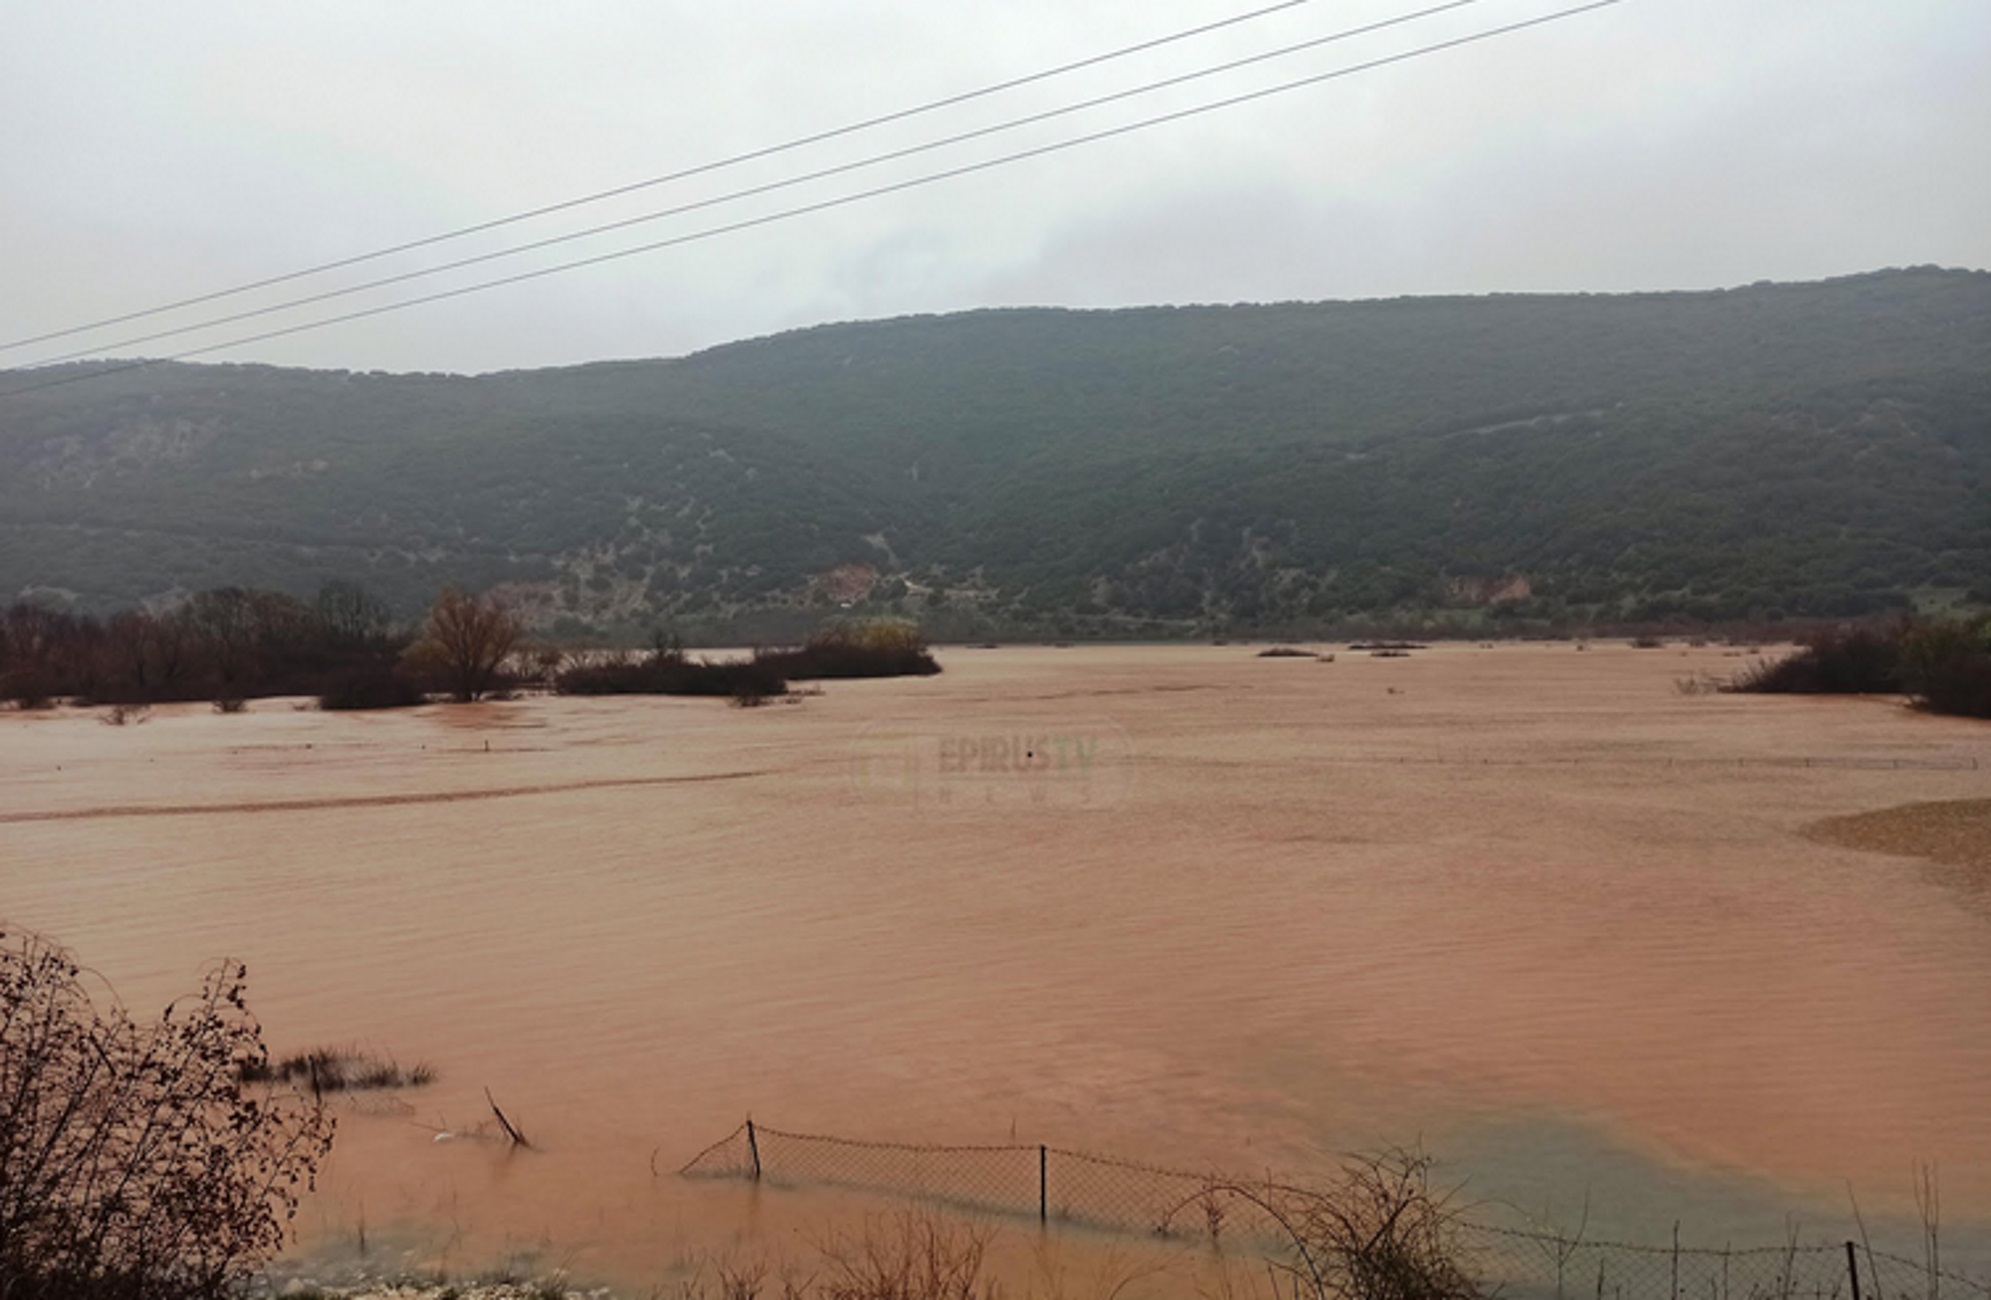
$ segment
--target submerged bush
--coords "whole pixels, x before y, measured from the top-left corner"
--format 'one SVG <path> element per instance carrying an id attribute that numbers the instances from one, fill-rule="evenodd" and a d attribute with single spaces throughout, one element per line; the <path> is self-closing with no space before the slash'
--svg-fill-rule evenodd
<path id="1" fill-rule="evenodd" d="M 1933 711 L 1991 719 L 1991 617 L 1972 620 L 1937 620 L 1908 629 L 1901 645 L 1901 674 L 1904 685 L 1918 703 Z"/>
<path id="2" fill-rule="evenodd" d="M 790 680 L 806 680 L 934 675 L 942 670 L 931 654 L 925 636 L 916 624 L 900 620 L 881 619 L 836 622 L 818 630 L 799 648 L 757 651 L 755 659 Z"/>
<path id="3" fill-rule="evenodd" d="M 244 1083 L 243 1071 L 267 1063 L 257 1024 L 245 1007 L 243 966 L 231 962 L 210 973 L 198 993 L 170 1004 L 155 1024 L 139 1025 L 121 1005 L 97 1006 L 73 957 L 34 936 L 0 934 L 0 1293 L 12 1300 L 208 1300 L 229 1294 L 284 1245 L 299 1201 L 331 1143 L 333 1120 L 299 1097 Z"/>
<path id="4" fill-rule="evenodd" d="M 1486 1293 L 1474 1277 L 1451 1192 L 1431 1186 L 1432 1158 L 1417 1149 L 1399 1149 L 1347 1159 L 1335 1180 L 1320 1188 L 1213 1182 L 1193 1201 L 1204 1209 L 1213 1233 L 1219 1228 L 1224 1200 L 1234 1198 L 1258 1205 L 1279 1224 L 1285 1249 L 1276 1263 L 1297 1295 L 1310 1300 L 1478 1300 Z"/>
<path id="5" fill-rule="evenodd" d="M 354 1048 L 320 1048 L 276 1060 L 246 1061 L 238 1072 L 245 1082 L 285 1082 L 310 1091 L 315 1096 L 322 1093 L 420 1087 L 435 1081 L 435 1069 L 424 1063 L 406 1069 L 390 1058 L 385 1058 Z"/>
<path id="6" fill-rule="evenodd" d="M 1748 693 L 1815 694 L 1888 694 L 1902 690 L 1900 671 L 1901 631 L 1875 628 L 1858 628 L 1850 630 L 1821 632 L 1809 638 L 1799 651 L 1781 660 L 1763 662 L 1736 677 L 1732 690 Z"/>
<path id="7" fill-rule="evenodd" d="M 320 708 L 327 710 L 350 711 L 411 707 L 425 704 L 427 696 L 419 684 L 393 668 L 377 666 L 344 672 L 332 677 L 319 699 Z"/>
<path id="8" fill-rule="evenodd" d="M 788 683 L 776 670 L 755 660 L 710 661 L 690 659 L 677 649 L 660 649 L 640 657 L 569 668 L 557 676 L 555 683 L 558 693 L 576 695 L 654 694 L 743 698 L 785 695 Z"/>
<path id="9" fill-rule="evenodd" d="M 1759 693 L 1846 694 L 1906 693 L 1920 706 L 1936 712 L 1991 718 L 1991 615 L 1972 618 L 1937 618 L 1916 622 L 1905 621 L 1890 628 L 1868 628 L 1818 634 L 1796 653 L 1779 661 L 1762 663 L 1738 676 L 1728 690 Z"/>

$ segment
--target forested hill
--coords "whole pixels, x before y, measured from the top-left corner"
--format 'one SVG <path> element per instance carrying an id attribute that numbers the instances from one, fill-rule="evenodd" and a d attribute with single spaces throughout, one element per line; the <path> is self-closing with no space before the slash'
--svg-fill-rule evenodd
<path id="1" fill-rule="evenodd" d="M 444 581 L 513 590 L 540 619 L 753 629 L 843 603 L 922 614 L 943 629 L 1142 633 L 1303 627 L 1380 614 L 1506 621 L 1850 615 L 1964 591 L 1991 598 L 1991 273 L 1918 269 L 1709 293 L 1458 298 L 1104 311 L 1003 310 L 814 328 L 671 359 L 465 377 L 174 364 L 0 399 L 0 598 L 28 592 L 100 609 L 179 590 L 238 584 L 307 593 L 328 577 L 356 579 L 411 613 Z"/>

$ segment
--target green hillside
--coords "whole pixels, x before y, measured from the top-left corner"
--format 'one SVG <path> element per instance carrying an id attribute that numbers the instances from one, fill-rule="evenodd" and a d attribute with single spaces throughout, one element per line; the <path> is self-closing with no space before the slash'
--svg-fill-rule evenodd
<path id="1" fill-rule="evenodd" d="M 411 613 L 442 583 L 509 584 L 539 619 L 750 630 L 811 618 L 840 599 L 923 614 L 942 628 L 1134 632 L 1291 629 L 1380 615 L 1462 620 L 1711 619 L 1866 613 L 1934 595 L 1991 594 L 1991 274 L 1920 269 L 1714 293 L 1494 297 L 1108 311 L 1008 310 L 819 327 L 673 359 L 467 377 L 170 365 L 0 399 L 0 598 L 33 591 L 99 609 L 183 589 L 247 584 L 307 593 L 328 577 L 358 579 Z"/>

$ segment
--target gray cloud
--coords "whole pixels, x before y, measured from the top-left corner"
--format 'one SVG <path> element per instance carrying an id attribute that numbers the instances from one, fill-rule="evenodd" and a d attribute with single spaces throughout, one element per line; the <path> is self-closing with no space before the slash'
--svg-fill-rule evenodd
<path id="1" fill-rule="evenodd" d="M 1691 287 L 1829 275 L 1913 262 L 1991 266 L 1990 91 L 1991 7 L 1966 0 L 1631 0 L 1600 13 L 1076 151 L 739 234 L 229 353 L 227 358 L 352 367 L 483 369 L 668 353 L 822 320 L 1019 303 L 1102 305 L 1464 292 Z M 587 5 L 215 0 L 197 7 L 89 0 L 12 14 L 1 50 L 0 337 L 13 338 L 298 267 L 711 159 L 1243 10 L 1249 0 L 1153 0 L 1140 6 L 1016 0 L 653 3 L 613 0 Z M 450 246 L 459 255 L 776 179 L 1402 11 L 1410 0 L 1321 0 L 1275 18 L 938 117 Z M 949 152 L 433 281 L 435 288 L 773 211 L 1549 11 L 1556 0 L 1487 0 L 1456 13 L 1282 63 Z M 247 332 L 244 327 L 124 349 L 151 354 Z M 83 340 L 104 345 L 141 331 L 128 326 Z"/>

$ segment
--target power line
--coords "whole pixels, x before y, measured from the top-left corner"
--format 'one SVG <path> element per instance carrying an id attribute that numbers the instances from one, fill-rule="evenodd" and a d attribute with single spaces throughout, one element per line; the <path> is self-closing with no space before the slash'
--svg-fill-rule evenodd
<path id="1" fill-rule="evenodd" d="M 1481 2 L 1477 0 L 1448 0 L 1434 6 L 1208 67 L 987 126 L 705 199 L 459 259 L 206 320 L 102 344 L 8 368 L 0 373 L 15 373 L 35 367 L 53 365 L 241 322 L 495 261 L 737 201 L 900 160 L 1126 100 L 1398 26 Z"/>
<path id="2" fill-rule="evenodd" d="M 204 355 L 367 318 L 760 227 L 1068 150 L 1457 48 L 1464 47 L 1620 4 L 1625 0 L 1592 0 L 1583 4 L 1463 36 L 1115 127 L 881 186 L 640 245 L 278 329 L 270 330 L 157 358 L 126 363 L 0 392 L 2 399 Z"/>
<path id="3" fill-rule="evenodd" d="M 1267 6 L 1015 78 L 673 172 L 568 199 L 399 244 L 216 291 L 35 336 L 0 343 L 2 352 L 222 299 L 423 248 L 662 185 L 710 173 L 927 114 L 1117 60 L 1308 4 L 1314 0 L 1282 0 Z"/>

